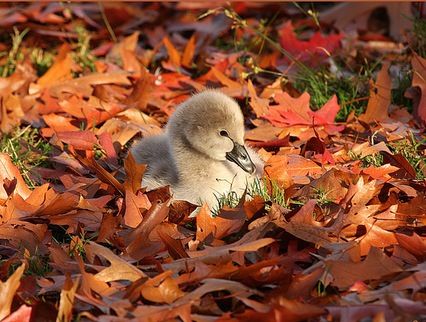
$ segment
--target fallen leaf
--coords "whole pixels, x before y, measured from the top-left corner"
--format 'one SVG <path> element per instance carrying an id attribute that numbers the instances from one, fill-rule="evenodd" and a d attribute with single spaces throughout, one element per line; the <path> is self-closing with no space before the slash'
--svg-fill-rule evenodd
<path id="1" fill-rule="evenodd" d="M 181 58 L 181 62 L 184 67 L 190 68 L 192 67 L 193 59 L 195 53 L 196 41 L 195 35 L 194 33 L 188 41 L 185 47 Z"/>
<path id="2" fill-rule="evenodd" d="M 24 304 L 22 305 L 21 305 L 19 309 L 15 311 L 6 318 L 1 321 L 5 322 L 29 322 L 31 318 L 32 312 L 32 307 Z"/>
<path id="3" fill-rule="evenodd" d="M 27 186 L 19 171 L 16 167 L 12 162 L 10 156 L 4 153 L 0 153 L 0 199 L 6 200 L 9 197 L 4 187 L 5 180 L 12 180 L 16 178 L 16 185 L 14 190 L 18 193 L 21 197 L 26 198 L 32 193 Z"/>
<path id="4" fill-rule="evenodd" d="M 134 281 L 138 279 L 146 276 L 145 274 L 134 266 L 120 258 L 120 257 L 116 255 L 110 250 L 98 244 L 93 242 L 89 242 L 85 247 L 88 255 L 93 262 L 93 256 L 100 256 L 106 259 L 110 262 L 110 266 L 102 270 L 95 275 L 95 278 L 101 281 L 105 282 L 109 282 L 119 280 L 125 280 Z"/>
<path id="5" fill-rule="evenodd" d="M 74 304 L 74 300 L 75 294 L 79 285 L 79 277 L 73 282 L 69 274 L 67 274 L 63 289 L 62 290 L 60 295 L 60 299 L 58 313 L 57 320 L 67 322 L 72 320 L 72 313 Z"/>
<path id="6" fill-rule="evenodd" d="M 381 69 L 377 75 L 377 79 L 375 83 L 371 85 L 370 92 L 370 96 L 365 114 L 361 115 L 359 119 L 367 123 L 383 121 L 388 118 L 388 109 L 391 102 L 391 79 L 388 72 L 389 66 L 389 62 L 384 62 Z"/>
<path id="7" fill-rule="evenodd" d="M 20 280 L 24 272 L 25 268 L 25 262 L 19 266 L 11 276 L 4 282 L 0 282 L 0 320 L 2 320 L 6 317 L 11 313 L 11 308 L 13 299 L 18 288 L 20 284 Z"/>
<path id="8" fill-rule="evenodd" d="M 380 250 L 376 248 L 371 248 L 371 249 L 365 260 L 357 263 L 349 260 L 342 260 L 338 261 L 332 260 L 324 260 L 328 268 L 334 279 L 332 284 L 340 288 L 347 288 L 357 281 L 362 281 L 377 280 L 389 275 L 397 273 L 402 271 L 402 268 Z"/>
<path id="9" fill-rule="evenodd" d="M 340 42 L 343 38 L 343 34 L 333 34 L 325 36 L 319 32 L 315 32 L 309 40 L 301 40 L 297 38 L 291 21 L 287 21 L 278 31 L 280 45 L 287 51 L 292 54 L 294 58 L 306 61 L 318 62 L 320 58 L 324 59 L 334 53 L 340 46 Z"/>
<path id="10" fill-rule="evenodd" d="M 420 56 L 414 52 L 411 62 L 413 70 L 412 87 L 419 87 L 421 91 L 421 98 L 419 104 L 415 108 L 415 114 L 421 119 L 424 124 L 426 123 L 426 60 Z"/>
<path id="11" fill-rule="evenodd" d="M 181 55 L 177 49 L 175 47 L 168 37 L 163 38 L 163 42 L 166 48 L 171 62 L 175 67 L 179 67 L 181 63 Z"/>

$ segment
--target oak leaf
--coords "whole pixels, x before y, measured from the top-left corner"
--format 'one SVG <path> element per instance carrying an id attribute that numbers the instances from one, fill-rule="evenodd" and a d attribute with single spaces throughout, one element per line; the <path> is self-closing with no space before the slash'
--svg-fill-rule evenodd
<path id="1" fill-rule="evenodd" d="M 4 282 L 0 281 L 0 320 L 2 320 L 6 317 L 11 313 L 11 308 L 13 299 L 18 288 L 20 284 L 20 280 L 24 272 L 25 268 L 25 262 L 19 266 L 11 276 Z"/>

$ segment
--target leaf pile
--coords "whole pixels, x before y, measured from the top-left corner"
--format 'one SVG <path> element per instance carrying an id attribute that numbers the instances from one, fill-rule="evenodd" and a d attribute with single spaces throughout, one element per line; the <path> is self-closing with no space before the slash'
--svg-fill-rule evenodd
<path id="1" fill-rule="evenodd" d="M 375 30 L 354 37 L 328 24 L 321 24 L 290 5 L 234 3 L 233 7 L 212 10 L 206 3 L 183 3 L 169 4 L 32 3 L 0 8 L 2 34 L 11 34 L 12 42 L 4 39 L 0 47 L 6 54 L 1 57 L 0 130 L 2 134 L 0 164 L 0 321 L 57 320 L 134 321 L 241 321 L 305 321 L 412 320 L 425 318 L 426 258 L 426 167 L 424 126 L 426 122 L 426 59 Z M 177 105 L 193 93 L 213 86 L 238 100 L 246 118 L 248 144 L 257 148 L 265 163 L 265 180 L 234 208 L 226 206 L 213 218 L 204 206 L 195 218 L 190 217 L 195 205 L 172 199 L 168 187 L 148 192 L 140 185 L 145 169 L 126 150 L 136 138 L 158 134 Z M 318 82 L 316 66 L 330 70 L 343 62 L 349 67 L 329 73 L 331 87 L 362 74 L 354 72 L 364 60 L 374 64 L 379 55 L 380 60 L 350 103 L 338 88 L 319 105 L 315 91 L 299 91 L 302 74 Z M 405 88 L 400 81 L 407 67 L 412 76 Z M 362 104 L 339 115 L 354 102 Z M 414 114 L 407 112 L 406 100 Z M 347 121 L 336 122 L 340 115 Z"/>

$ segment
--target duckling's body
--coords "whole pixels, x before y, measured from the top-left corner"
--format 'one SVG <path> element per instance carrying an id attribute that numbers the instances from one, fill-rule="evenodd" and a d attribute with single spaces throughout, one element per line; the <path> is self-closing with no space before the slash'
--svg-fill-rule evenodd
<path id="1" fill-rule="evenodd" d="M 244 147 L 244 122 L 242 113 L 238 105 L 233 99 L 218 91 L 208 90 L 195 95 L 179 106 L 169 120 L 164 134 L 143 139 L 131 149 L 137 162 L 147 164 L 147 170 L 142 182 L 142 186 L 146 186 L 148 190 L 154 189 L 161 186 L 170 185 L 174 198 L 185 200 L 195 204 L 207 203 L 211 209 L 216 205 L 218 196 L 234 191 L 240 196 L 249 184 L 262 174 L 264 164 L 254 150 Z"/>

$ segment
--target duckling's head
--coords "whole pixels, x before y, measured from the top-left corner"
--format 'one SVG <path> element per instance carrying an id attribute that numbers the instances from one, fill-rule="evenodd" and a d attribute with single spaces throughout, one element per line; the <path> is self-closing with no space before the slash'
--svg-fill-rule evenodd
<path id="1" fill-rule="evenodd" d="M 170 119 L 167 128 L 168 135 L 172 141 L 182 143 L 186 146 L 206 155 L 210 158 L 216 160 L 234 162 L 244 170 L 250 173 L 254 173 L 255 167 L 248 154 L 244 146 L 244 119 L 240 108 L 236 101 L 221 92 L 214 90 L 206 90 L 193 96 L 182 104 L 178 106 L 175 112 Z"/>

